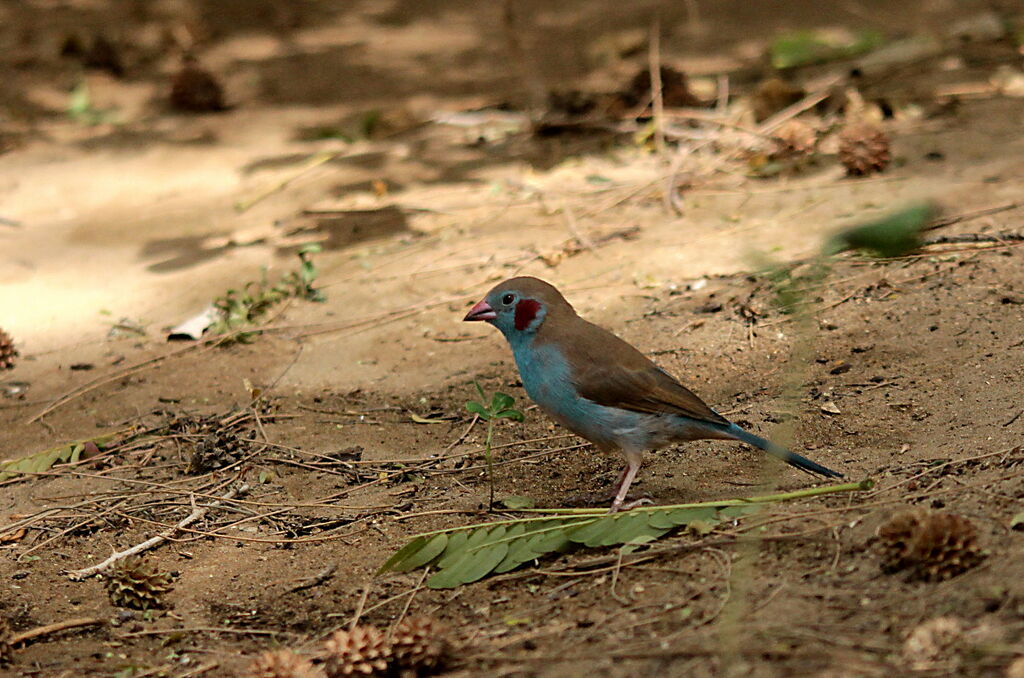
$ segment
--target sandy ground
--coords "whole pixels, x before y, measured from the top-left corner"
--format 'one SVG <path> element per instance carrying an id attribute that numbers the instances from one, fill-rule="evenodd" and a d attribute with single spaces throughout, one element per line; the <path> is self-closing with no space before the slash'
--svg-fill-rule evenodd
<path id="1" fill-rule="evenodd" d="M 807 326 L 778 310 L 769 284 L 749 274 L 766 255 L 781 262 L 807 257 L 834 230 L 924 198 L 957 215 L 1018 200 L 1024 188 L 1024 98 L 975 95 L 924 120 L 894 122 L 894 165 L 884 174 L 853 180 L 830 164 L 799 176 L 760 180 L 728 175 L 694 186 L 682 215 L 666 212 L 661 194 L 668 163 L 635 143 L 441 124 L 437 118 L 476 107 L 528 101 L 536 89 L 603 87 L 643 67 L 647 54 L 606 59 L 607 46 L 645 36 L 654 2 L 639 10 L 596 1 L 526 8 L 529 62 L 516 69 L 500 9 L 465 3 L 245 3 L 219 14 L 168 1 L 134 13 L 117 3 L 37 3 L 0 7 L 4 89 L 0 98 L 0 214 L 0 326 L 16 339 L 22 357 L 0 382 L 0 458 L 13 459 L 102 432 L 249 411 L 248 382 L 267 389 L 267 407 L 240 425 L 267 442 L 229 472 L 186 473 L 196 438 L 163 428 L 160 441 L 99 462 L 0 485 L 1 529 L 51 506 L 60 509 L 0 547 L 1 610 L 16 632 L 69 618 L 96 617 L 106 624 L 19 648 L 10 675 L 237 675 L 258 651 L 284 645 L 312 653 L 325 634 L 348 623 L 368 588 L 362 619 L 385 628 L 399 618 L 421 574 L 373 576 L 379 565 L 413 533 L 480 520 L 488 486 L 479 459 L 484 432 L 463 408 L 474 382 L 512 394 L 526 411 L 525 424 L 499 424 L 498 495 L 526 495 L 551 508 L 608 491 L 621 463 L 584 448 L 528 404 L 506 346 L 494 329 L 460 323 L 466 308 L 498 280 L 520 274 L 541 276 L 562 288 L 581 314 L 625 337 L 730 417 L 856 479 L 874 478 L 876 491 L 778 507 L 764 541 L 750 547 L 717 542 L 631 567 L 581 569 L 591 550 L 453 591 L 417 590 L 408 609 L 444 619 L 458 645 L 452 675 L 753 676 L 999 675 L 1023 649 L 1022 533 L 1009 527 L 1021 508 L 1024 253 L 1012 243 L 950 244 L 896 260 L 841 259 L 814 298 Z M 828 24 L 812 2 L 792 2 L 770 12 L 740 3 L 661 8 L 665 58 L 697 78 L 746 65 L 770 31 Z M 658 503 L 700 501 L 806 487 L 814 481 L 732 444 L 702 441 L 649 456 L 636 489 Z M 226 347 L 165 343 L 166 331 L 230 288 L 295 269 L 295 245 L 312 239 L 325 245 L 315 259 L 325 303 L 290 301 L 270 312 L 270 329 L 251 343 Z M 921 583 L 882 573 L 870 543 L 878 524 L 908 505 L 951 511 L 974 520 L 988 556 L 983 565 L 946 583 Z M 143 540 L 189 513 L 188 492 L 210 498 L 242 480 L 254 486 L 243 502 L 210 516 L 152 553 L 154 563 L 178 574 L 165 611 L 131 612 L 112 607 L 99 578 L 74 583 L 64 574 Z M 168 112 L 164 102 L 177 55 L 160 46 L 164 29 L 185 27 L 199 42 L 203 63 L 222 76 L 231 110 L 201 115 Z M 901 32 L 940 28 L 984 10 L 983 3 L 927 2 L 896 16 L 885 3 L 860 2 L 840 22 Z M 889 84 L 892 100 L 988 77 L 1008 56 L 979 49 L 937 71 L 933 62 Z M 89 71 L 57 55 L 65 36 L 101 33 L 124 45 L 125 76 Z M 962 620 L 964 638 L 915 667 L 903 644 L 916 626 L 940 615 Z M 121 124 L 81 125 L 63 113 L 68 91 L 83 76 L 98 109 L 117 108 Z M 1022 232 L 1019 208 L 950 226 L 941 235 Z M 371 111 L 381 111 L 383 131 L 367 138 L 310 140 L 310 128 L 356 129 Z M 552 257 L 580 232 L 597 245 L 556 261 Z M 337 567 L 323 583 L 292 590 L 327 564 Z"/>

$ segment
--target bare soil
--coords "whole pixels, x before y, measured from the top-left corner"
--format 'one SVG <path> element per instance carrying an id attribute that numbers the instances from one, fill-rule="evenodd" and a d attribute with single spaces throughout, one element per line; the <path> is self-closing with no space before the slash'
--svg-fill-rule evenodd
<path id="1" fill-rule="evenodd" d="M 1012 522 L 1024 509 L 1024 251 L 1018 241 L 938 244 L 897 260 L 840 256 L 824 286 L 807 294 L 807 313 L 782 313 L 757 261 L 806 259 L 829 232 L 919 199 L 938 199 L 947 214 L 967 214 L 1024 196 L 1024 98 L 977 93 L 940 106 L 930 92 L 988 80 L 999 65 L 1022 65 L 1006 41 L 972 42 L 878 84 L 880 98 L 932 108 L 920 121 L 894 121 L 894 163 L 884 174 L 851 179 L 830 164 L 798 176 L 694 182 L 682 215 L 667 211 L 661 196 L 667 163 L 627 135 L 533 135 L 494 123 L 494 107 L 526 106 L 539 92 L 606 88 L 647 66 L 646 36 L 656 3 L 526 3 L 516 45 L 498 3 L 356 2 L 242 2 L 204 11 L 201 3 L 38 2 L 0 6 L 0 326 L 14 337 L 21 354 L 13 371 L 0 372 L 0 459 L 14 459 L 108 431 L 149 430 L 149 441 L 40 475 L 0 482 L 0 613 L 16 632 L 73 618 L 99 618 L 104 624 L 60 632 L 18 648 L 6 674 L 21 676 L 238 676 L 262 650 L 285 646 L 313 655 L 324 637 L 354 618 L 386 628 L 408 613 L 443 619 L 457 647 L 445 676 L 774 676 L 1001 675 L 1024 650 L 1024 535 Z M 681 547 L 654 560 L 616 564 L 617 551 L 581 551 L 448 592 L 418 587 L 422 573 L 375 576 L 377 568 L 415 533 L 489 519 L 482 447 L 486 430 L 463 407 L 480 386 L 512 394 L 526 413 L 525 423 L 501 422 L 495 430 L 497 495 L 527 495 L 542 507 L 599 503 L 619 474 L 621 459 L 601 456 L 530 407 L 505 344 L 492 328 L 460 324 L 465 309 L 499 279 L 533 274 L 557 284 L 581 313 L 635 344 L 729 417 L 855 479 L 874 479 L 876 490 L 774 506 L 754 541 L 735 543 L 736 525 L 705 536 L 681 532 L 657 544 Z M 755 74 L 731 85 L 748 92 L 763 69 L 754 58 L 774 31 L 839 24 L 900 34 L 938 30 L 988 10 L 989 2 L 922 2 L 895 13 L 890 3 L 863 1 L 831 17 L 815 2 L 757 3 L 671 3 L 660 7 L 663 58 L 698 79 L 733 70 Z M 634 488 L 657 504 L 704 501 L 805 488 L 816 481 L 742 446 L 708 440 L 650 454 Z M 274 308 L 252 344 L 166 343 L 166 331 L 230 288 L 295 269 L 295 246 L 311 238 L 324 243 L 317 263 L 324 304 L 292 300 Z M 988 556 L 981 565 L 948 581 L 928 583 L 881 571 L 874 535 L 879 524 L 909 506 L 969 517 Z M 219 506 L 148 554 L 157 567 L 177 574 L 165 609 L 142 612 L 113 607 L 99 577 L 74 582 L 66 575 L 155 535 L 243 482 L 245 497 Z M 165 102 L 183 31 L 224 85 L 229 111 L 197 115 L 170 111 Z M 241 439 L 225 467 L 190 472 L 200 423 L 234 416 Z M 59 51 L 70 34 L 84 43 L 105 34 L 123 57 L 123 75 L 87 69 Z M 922 661 L 905 644 L 919 625 L 944 615 L 961 621 L 963 636 Z M 930 235 L 1024 233 L 1024 210 L 1012 209 L 946 227 Z M 84 76 L 96 109 L 116 108 L 120 121 L 85 126 L 66 115 L 67 92 Z M 488 106 L 493 116 L 476 126 L 443 125 L 440 116 Z M 265 390 L 254 410 L 246 382 Z M 566 246 L 582 232 L 591 246 Z M 640 53 L 621 49 L 640 35 Z"/>

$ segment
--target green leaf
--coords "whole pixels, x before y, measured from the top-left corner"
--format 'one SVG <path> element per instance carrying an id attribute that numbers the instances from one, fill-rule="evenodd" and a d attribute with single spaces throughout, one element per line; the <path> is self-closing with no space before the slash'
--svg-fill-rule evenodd
<path id="1" fill-rule="evenodd" d="M 762 509 L 762 505 L 752 503 L 741 505 L 722 507 L 719 511 L 720 517 L 724 519 L 737 519 L 758 512 Z"/>
<path id="2" fill-rule="evenodd" d="M 651 535 L 642 535 L 627 542 L 620 547 L 620 550 L 623 555 L 627 555 L 635 551 L 641 547 L 657 539 L 657 536 Z"/>
<path id="3" fill-rule="evenodd" d="M 427 580 L 427 586 L 431 588 L 451 588 L 459 585 L 476 581 L 490 573 L 505 557 L 509 548 L 508 543 L 499 543 L 481 547 L 477 550 L 468 550 L 452 564 L 447 568 L 443 569 Z"/>
<path id="4" fill-rule="evenodd" d="M 101 450 L 118 436 L 121 432 L 104 434 L 93 438 L 89 438 L 60 445 L 26 457 L 0 463 L 0 481 L 20 476 L 26 473 L 39 473 L 48 471 L 58 463 L 73 463 L 78 462 L 87 442 L 92 442 Z"/>
<path id="5" fill-rule="evenodd" d="M 481 385 L 477 381 L 473 381 L 474 385 L 480 397 L 481 403 L 487 400 L 485 393 Z"/>
<path id="6" fill-rule="evenodd" d="M 514 409 L 507 409 L 497 412 L 494 416 L 495 419 L 501 419 L 503 418 L 521 422 L 525 418 L 522 412 Z"/>
<path id="7" fill-rule="evenodd" d="M 466 530 L 462 530 L 451 534 L 445 549 L 444 553 L 436 563 L 437 568 L 444 568 L 448 567 L 464 553 L 466 544 L 472 532 Z"/>
<path id="8" fill-rule="evenodd" d="M 426 565 L 434 565 L 438 570 L 426 581 L 430 588 L 449 588 L 478 580 L 492 573 L 505 573 L 542 556 L 575 548 L 579 544 L 590 547 L 619 546 L 624 554 L 667 534 L 674 528 L 686 525 L 702 533 L 709 531 L 725 520 L 734 520 L 759 510 L 766 504 L 835 492 L 864 490 L 870 483 L 848 483 L 829 487 L 753 498 L 745 503 L 681 505 L 611 514 L 584 513 L 543 516 L 481 524 L 417 537 L 392 557 L 379 571 L 405 571 Z M 1024 512 L 1018 518 L 1024 524 Z"/>
<path id="9" fill-rule="evenodd" d="M 429 538 L 423 537 L 415 539 L 400 550 L 382 566 L 379 572 L 391 571 L 403 572 L 412 570 L 430 563 L 445 550 L 448 542 L 448 534 L 442 533 Z"/>
<path id="10" fill-rule="evenodd" d="M 860 250 L 882 257 L 898 257 L 915 250 L 921 245 L 920 233 L 936 215 L 937 211 L 932 203 L 919 203 L 889 215 L 881 219 L 845 229 L 834 235 L 825 245 L 825 254 L 831 255 L 848 250 Z"/>
<path id="11" fill-rule="evenodd" d="M 526 531 L 527 527 L 525 523 L 520 523 L 512 526 L 507 532 L 506 537 L 508 540 L 508 550 L 502 561 L 494 568 L 494 572 L 500 574 L 511 570 L 528 560 L 534 559 L 529 554 L 528 548 L 524 548 L 528 540 L 521 537 Z"/>
<path id="12" fill-rule="evenodd" d="M 71 117 L 77 119 L 81 118 L 89 113 L 92 108 L 91 95 L 87 81 L 83 79 L 79 81 L 69 95 L 67 110 Z"/>
<path id="13" fill-rule="evenodd" d="M 492 398 L 490 408 L 491 412 L 497 412 L 509 409 L 514 405 L 514 398 L 507 394 L 500 392 L 495 392 Z"/>
<path id="14" fill-rule="evenodd" d="M 685 525 L 693 521 L 715 521 L 718 515 L 718 507 L 707 506 L 663 511 L 653 511 L 649 513 L 648 523 L 655 529 L 666 529 Z"/>
<path id="15" fill-rule="evenodd" d="M 856 56 L 876 48 L 884 42 L 884 38 L 879 31 L 869 30 L 853 33 L 819 30 L 802 30 L 781 35 L 774 40 L 769 49 L 772 64 L 775 68 L 782 69 L 819 63 Z"/>
<path id="16" fill-rule="evenodd" d="M 466 410 L 477 415 L 482 419 L 487 420 L 491 420 L 491 415 L 481 403 L 474 401 L 468 401 L 465 406 Z"/>
<path id="17" fill-rule="evenodd" d="M 510 495 L 499 500 L 499 503 L 505 507 L 512 510 L 516 510 L 534 507 L 536 503 L 534 499 L 530 497 L 521 495 Z"/>

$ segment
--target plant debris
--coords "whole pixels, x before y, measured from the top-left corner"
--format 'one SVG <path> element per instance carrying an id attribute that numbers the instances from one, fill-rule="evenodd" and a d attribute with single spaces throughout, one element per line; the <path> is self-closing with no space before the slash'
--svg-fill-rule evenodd
<path id="1" fill-rule="evenodd" d="M 890 573 L 905 571 L 909 578 L 927 581 L 942 581 L 966 572 L 981 563 L 987 553 L 979 546 L 976 528 L 968 519 L 954 514 L 922 510 L 914 510 L 897 514 L 879 528 L 877 534 L 879 555 L 883 571 Z"/>
<path id="2" fill-rule="evenodd" d="M 13 338 L 0 327 L 0 370 L 9 369 L 13 369 L 15 362 L 15 358 L 20 355 L 14 344 Z"/>

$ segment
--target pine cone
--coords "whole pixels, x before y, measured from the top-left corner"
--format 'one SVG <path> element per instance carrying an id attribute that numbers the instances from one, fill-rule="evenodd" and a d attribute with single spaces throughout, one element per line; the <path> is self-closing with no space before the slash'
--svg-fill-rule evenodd
<path id="1" fill-rule="evenodd" d="M 866 175 L 884 170 L 891 163 L 890 143 L 888 135 L 880 128 L 870 123 L 862 122 L 848 125 L 843 129 L 839 136 L 839 159 L 846 169 L 848 175 Z"/>
<path id="2" fill-rule="evenodd" d="M 805 159 L 814 153 L 817 142 L 817 133 L 811 125 L 801 120 L 793 119 L 780 126 L 774 133 L 774 147 L 771 152 L 772 157 L 778 159 Z"/>
<path id="3" fill-rule="evenodd" d="M 12 663 L 14 658 L 13 653 L 13 646 L 11 642 L 13 632 L 7 619 L 0 617 L 0 667 Z"/>
<path id="4" fill-rule="evenodd" d="M 912 670 L 919 671 L 950 668 L 962 646 L 965 632 L 962 622 L 954 617 L 938 617 L 918 625 L 910 632 L 903 645 L 902 654 Z"/>
<path id="5" fill-rule="evenodd" d="M 172 78 L 172 87 L 170 97 L 171 106 L 177 110 L 189 112 L 209 112 L 222 111 L 227 108 L 224 102 L 223 88 L 214 76 L 208 71 L 199 66 L 196 60 L 191 57 L 185 57 L 182 67 Z"/>
<path id="6" fill-rule="evenodd" d="M 446 627 L 436 619 L 425 616 L 406 618 L 395 627 L 392 638 L 392 648 L 395 664 L 404 669 L 410 669 L 422 674 L 431 673 L 443 666 L 451 650 L 450 644 L 446 636 Z"/>
<path id="7" fill-rule="evenodd" d="M 319 668 L 313 666 L 310 661 L 287 649 L 264 652 L 252 662 L 249 668 L 249 678 L 323 678 L 324 674 Z"/>
<path id="8" fill-rule="evenodd" d="M 967 519 L 957 515 L 921 510 L 899 513 L 879 528 L 877 533 L 882 570 L 890 573 L 907 569 L 910 578 L 928 581 L 940 581 L 954 577 L 974 567 L 987 556 L 978 544 L 977 535 L 974 525 Z"/>
<path id="9" fill-rule="evenodd" d="M 14 364 L 14 360 L 19 354 L 14 345 L 14 341 L 7 333 L 0 329 L 0 370 L 13 368 Z"/>
<path id="10" fill-rule="evenodd" d="M 237 461 L 245 450 L 245 442 L 234 432 L 223 430 L 219 430 L 202 438 L 195 446 L 186 471 L 190 474 L 201 474 L 227 466 Z"/>
<path id="11" fill-rule="evenodd" d="M 160 571 L 157 567 L 140 557 L 130 556 L 120 561 L 108 575 L 107 589 L 111 602 L 116 606 L 140 609 L 159 608 L 163 607 L 163 596 L 172 589 L 172 574 Z"/>
<path id="12" fill-rule="evenodd" d="M 385 673 L 392 658 L 391 648 L 383 634 L 376 628 L 369 626 L 357 626 L 350 631 L 344 630 L 336 631 L 325 643 L 326 656 L 325 665 L 326 674 L 330 678 L 337 678 L 345 676 L 380 676 Z"/>

